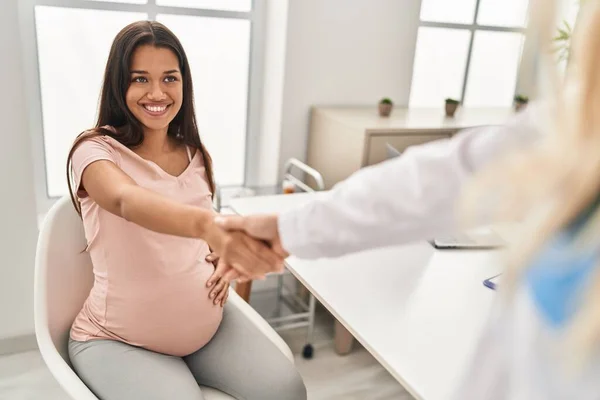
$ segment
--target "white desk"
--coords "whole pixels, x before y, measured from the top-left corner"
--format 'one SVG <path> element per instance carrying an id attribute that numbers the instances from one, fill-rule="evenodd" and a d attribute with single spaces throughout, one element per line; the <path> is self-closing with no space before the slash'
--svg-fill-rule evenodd
<path id="1" fill-rule="evenodd" d="M 484 287 L 481 281 L 501 271 L 496 251 L 435 251 L 427 242 L 410 245 L 364 252 L 339 258 L 310 261 L 290 257 L 286 262 L 289 269 L 316 297 L 409 392 L 418 399 L 435 400 L 448 400 L 461 380 L 471 358 L 494 297 L 494 292 Z M 308 201 L 315 194 L 298 194 L 238 199 L 233 200 L 231 206 L 238 214 L 277 213 Z"/>

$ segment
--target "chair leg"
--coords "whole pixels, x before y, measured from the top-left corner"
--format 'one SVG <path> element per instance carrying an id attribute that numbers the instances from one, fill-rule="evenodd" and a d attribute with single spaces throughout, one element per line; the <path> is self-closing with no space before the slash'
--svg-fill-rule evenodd
<path id="1" fill-rule="evenodd" d="M 309 293 L 308 326 L 306 343 L 303 350 L 303 357 L 307 359 L 313 358 L 314 350 L 312 343 L 314 338 L 315 321 L 316 301 L 315 296 Z"/>
<path id="2" fill-rule="evenodd" d="M 238 295 L 247 302 L 249 303 L 250 296 L 252 285 L 252 281 L 242 282 L 236 282 L 235 290 Z"/>

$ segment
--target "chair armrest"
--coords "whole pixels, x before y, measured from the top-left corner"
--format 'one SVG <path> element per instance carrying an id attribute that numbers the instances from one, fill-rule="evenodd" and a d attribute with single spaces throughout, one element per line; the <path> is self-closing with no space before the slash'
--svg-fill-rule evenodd
<path id="1" fill-rule="evenodd" d="M 91 390 L 85 385 L 71 368 L 62 358 L 51 341 L 49 336 L 44 334 L 38 330 L 37 335 L 38 346 L 43 359 L 52 375 L 67 394 L 74 400 L 98 400 Z"/>
<path id="2" fill-rule="evenodd" d="M 265 319 L 261 316 L 230 287 L 228 302 L 233 306 L 237 308 L 262 332 L 275 344 L 290 361 L 294 362 L 294 357 L 290 348 L 281 337 L 268 323 Z"/>

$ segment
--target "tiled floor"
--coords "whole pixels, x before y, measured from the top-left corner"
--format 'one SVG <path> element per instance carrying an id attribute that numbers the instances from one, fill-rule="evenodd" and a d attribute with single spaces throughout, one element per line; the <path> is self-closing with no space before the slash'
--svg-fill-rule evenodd
<path id="1" fill-rule="evenodd" d="M 357 345 L 352 354 L 342 357 L 334 353 L 332 339 L 332 320 L 328 313 L 321 309 L 318 313 L 314 340 L 315 356 L 310 360 L 303 359 L 299 354 L 305 342 L 306 330 L 303 328 L 281 333 L 296 355 L 296 364 L 307 385 L 310 400 L 411 400 L 412 398 L 377 362 L 367 351 Z M 0 357 L 0 400 L 69 400 L 47 369 L 38 351 L 28 352 Z M 253 292 L 251 303 L 264 315 L 268 316 L 272 313 L 275 296 L 273 291 Z"/>

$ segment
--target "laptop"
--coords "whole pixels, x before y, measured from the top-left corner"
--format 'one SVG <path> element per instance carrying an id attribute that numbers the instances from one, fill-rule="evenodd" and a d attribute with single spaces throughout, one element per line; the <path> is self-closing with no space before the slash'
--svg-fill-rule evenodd
<path id="1" fill-rule="evenodd" d="M 391 159 L 400 156 L 401 152 L 399 151 L 389 143 L 386 143 L 386 147 L 387 159 Z"/>
<path id="2" fill-rule="evenodd" d="M 497 233 L 490 229 L 483 229 L 475 231 L 441 236 L 429 241 L 436 249 L 493 249 L 505 247 L 506 243 Z"/>

